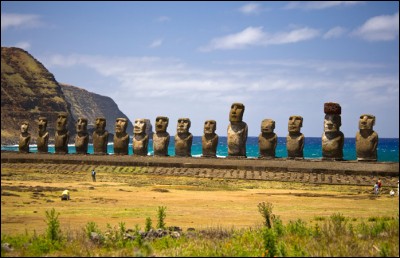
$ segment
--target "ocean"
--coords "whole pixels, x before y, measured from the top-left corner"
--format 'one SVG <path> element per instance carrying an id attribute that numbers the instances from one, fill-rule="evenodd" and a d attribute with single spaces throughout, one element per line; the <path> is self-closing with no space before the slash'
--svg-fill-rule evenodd
<path id="1" fill-rule="evenodd" d="M 378 162 L 399 162 L 399 138 L 379 138 L 378 147 Z M 306 137 L 303 151 L 305 159 L 322 159 L 321 137 Z M 355 138 L 345 138 L 345 142 L 343 148 L 344 160 L 356 160 L 356 155 Z M 248 158 L 256 158 L 259 156 L 258 141 L 258 137 L 248 137 L 246 146 Z M 278 142 L 276 150 L 276 158 L 283 158 L 287 157 L 286 146 L 286 137 L 278 137 Z M 201 136 L 194 136 L 192 146 L 192 157 L 201 157 L 202 153 L 202 147 Z M 220 136 L 217 151 L 217 157 L 222 158 L 227 157 L 227 137 Z M 170 156 L 175 156 L 174 145 L 174 138 L 173 134 L 170 138 L 170 142 L 168 152 Z M 2 145 L 0 150 L 14 151 L 18 152 L 18 145 Z M 153 144 L 151 139 L 149 142 L 148 155 L 153 155 Z M 69 154 L 75 154 L 75 144 L 69 144 Z M 108 143 L 108 153 L 113 155 L 113 143 Z M 37 152 L 37 148 L 36 145 L 30 145 L 30 152 Z M 88 149 L 89 154 L 93 154 L 93 147 L 90 143 Z M 54 145 L 49 145 L 49 152 L 54 154 Z M 129 155 L 133 154 L 132 144 L 129 144 Z M 132 136 L 129 140 L 132 142 Z"/>

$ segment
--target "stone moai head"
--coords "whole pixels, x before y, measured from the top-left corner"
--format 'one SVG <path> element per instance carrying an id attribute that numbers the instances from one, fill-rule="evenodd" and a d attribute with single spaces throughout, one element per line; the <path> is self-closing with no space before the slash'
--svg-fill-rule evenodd
<path id="1" fill-rule="evenodd" d="M 134 134 L 144 134 L 146 130 L 146 123 L 145 119 L 137 119 L 135 120 L 134 129 Z"/>
<path id="2" fill-rule="evenodd" d="M 373 126 L 375 125 L 375 116 L 373 115 L 367 114 L 363 114 L 360 116 L 359 123 L 359 129 L 362 130 L 373 130 Z"/>
<path id="3" fill-rule="evenodd" d="M 105 131 L 106 123 L 106 119 L 103 117 L 97 117 L 95 123 L 95 131 L 98 133 L 103 133 Z"/>
<path id="4" fill-rule="evenodd" d="M 155 125 L 156 129 L 155 127 L 157 133 L 162 133 L 167 131 L 167 129 L 169 122 L 169 118 L 164 116 L 158 116 L 157 118 L 156 116 L 156 121 Z"/>
<path id="5" fill-rule="evenodd" d="M 245 110 L 245 106 L 241 103 L 233 103 L 231 106 L 230 112 L 229 115 L 229 121 L 232 122 L 241 122 L 243 118 L 243 115 Z"/>
<path id="6" fill-rule="evenodd" d="M 48 121 L 46 117 L 39 117 L 38 122 L 38 124 L 39 132 L 44 133 L 46 131 L 47 127 L 47 123 Z"/>
<path id="7" fill-rule="evenodd" d="M 177 128 L 177 133 L 189 133 L 190 125 L 191 127 L 191 122 L 189 118 L 180 118 L 178 119 Z"/>
<path id="8" fill-rule="evenodd" d="M 261 132 L 264 133 L 273 133 L 275 128 L 275 121 L 271 119 L 264 119 L 261 124 Z"/>
<path id="9" fill-rule="evenodd" d="M 23 121 L 21 124 L 20 128 L 20 132 L 23 134 L 27 133 L 29 129 L 29 122 L 27 121 Z"/>
<path id="10" fill-rule="evenodd" d="M 115 128 L 115 132 L 118 133 L 125 133 L 127 128 L 128 122 L 127 124 L 127 119 L 125 118 L 118 118 L 116 119 Z"/>
<path id="11" fill-rule="evenodd" d="M 337 103 L 336 103 L 329 102 L 324 104 L 324 111 L 325 115 L 324 122 L 324 132 L 338 132 L 340 131 L 341 121 L 341 106 Z"/>
<path id="12" fill-rule="evenodd" d="M 79 133 L 85 133 L 87 132 L 87 128 L 88 120 L 85 118 L 79 118 L 76 123 L 76 132 Z"/>
<path id="13" fill-rule="evenodd" d="M 56 131 L 61 132 L 67 130 L 68 114 L 66 112 L 62 112 L 58 114 L 58 116 L 56 124 Z"/>
<path id="14" fill-rule="evenodd" d="M 300 133 L 301 127 L 302 127 L 303 119 L 301 116 L 294 115 L 289 117 L 288 125 L 288 129 L 289 133 Z"/>
<path id="15" fill-rule="evenodd" d="M 214 120 L 206 120 L 204 124 L 204 134 L 214 134 L 216 130 L 216 121 Z"/>

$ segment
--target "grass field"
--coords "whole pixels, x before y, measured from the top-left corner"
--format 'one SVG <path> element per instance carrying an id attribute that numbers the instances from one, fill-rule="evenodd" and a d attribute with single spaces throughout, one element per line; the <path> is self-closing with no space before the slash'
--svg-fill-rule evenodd
<path id="1" fill-rule="evenodd" d="M 90 171 L 66 171 L 59 173 L 44 169 L 40 171 L 30 168 L 28 163 L 15 168 L 2 167 L 1 172 L 1 216 L 2 236 L 34 231 L 41 235 L 46 229 L 45 212 L 54 208 L 59 214 L 60 227 L 65 231 L 82 231 L 89 221 L 96 223 L 101 230 L 106 230 L 107 225 L 117 225 L 122 222 L 129 228 L 139 227 L 143 229 L 148 217 L 156 222 L 158 206 L 166 206 L 166 226 L 180 226 L 184 231 L 191 227 L 197 230 L 218 228 L 223 230 L 257 228 L 262 226 L 263 219 L 258 210 L 258 204 L 262 202 L 271 203 L 274 208 L 273 213 L 285 223 L 293 222 L 299 219 L 307 223 L 321 222 L 336 213 L 352 219 L 356 224 L 374 217 L 389 217 L 398 218 L 399 210 L 399 198 L 383 194 L 375 197 L 372 192 L 372 186 L 326 185 L 308 184 L 287 182 L 199 178 L 135 174 L 135 168 L 124 169 L 119 172 L 103 172 L 97 168 L 97 182 L 92 182 Z M 60 194 L 65 189 L 71 190 L 71 201 L 60 201 Z"/>

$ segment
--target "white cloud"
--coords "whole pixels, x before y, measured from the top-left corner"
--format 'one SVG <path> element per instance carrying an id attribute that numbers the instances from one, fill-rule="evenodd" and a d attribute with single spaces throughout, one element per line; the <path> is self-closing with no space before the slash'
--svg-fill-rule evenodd
<path id="1" fill-rule="evenodd" d="M 260 4 L 256 3 L 249 3 L 239 8 L 239 11 L 244 14 L 247 15 L 259 14 L 262 10 L 262 8 Z"/>
<path id="2" fill-rule="evenodd" d="M 318 30 L 306 27 L 292 30 L 288 32 L 280 32 L 273 34 L 269 34 L 263 31 L 262 27 L 247 27 L 243 31 L 225 36 L 212 39 L 210 43 L 206 46 L 198 48 L 201 51 L 206 52 L 219 49 L 239 49 L 244 48 L 250 46 L 264 46 L 278 44 L 284 44 L 293 43 L 301 41 L 308 40 L 314 38 L 319 35 Z"/>
<path id="3" fill-rule="evenodd" d="M 153 41 L 149 46 L 151 48 L 155 48 L 161 46 L 163 42 L 163 39 L 157 39 Z"/>
<path id="4" fill-rule="evenodd" d="M 4 30 L 13 27 L 36 27 L 41 25 L 43 23 L 40 21 L 40 17 L 39 15 L 29 14 L 22 14 L 2 13 L 1 16 L 1 30 Z"/>
<path id="5" fill-rule="evenodd" d="M 346 31 L 347 30 L 339 26 L 337 26 L 331 29 L 323 35 L 323 37 L 324 39 L 337 38 L 343 35 Z"/>
<path id="6" fill-rule="evenodd" d="M 19 42 L 15 44 L 15 47 L 21 48 L 25 50 L 29 50 L 31 46 L 32 45 L 28 42 Z"/>
<path id="7" fill-rule="evenodd" d="M 161 22 L 161 23 L 170 21 L 172 19 L 170 17 L 166 16 L 159 16 L 156 20 L 157 22 Z"/>
<path id="8" fill-rule="evenodd" d="M 394 40 L 399 34 L 399 14 L 398 12 L 393 15 L 386 15 L 376 16 L 371 18 L 353 32 L 353 35 L 357 36 L 369 41 L 383 41 Z"/>
<path id="9" fill-rule="evenodd" d="M 361 4 L 365 1 L 292 1 L 294 2 L 290 2 L 283 8 L 286 9 L 295 9 L 314 10 L 318 10 L 330 8 L 338 6 L 349 6 L 359 4 Z"/>

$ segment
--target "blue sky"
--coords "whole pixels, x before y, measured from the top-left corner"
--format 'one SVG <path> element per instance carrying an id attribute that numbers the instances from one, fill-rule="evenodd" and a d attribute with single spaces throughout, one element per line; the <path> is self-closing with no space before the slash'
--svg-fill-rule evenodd
<path id="1" fill-rule="evenodd" d="M 375 130 L 380 137 L 399 137 L 399 2 L 368 2 L 305 2 L 225 2 L 40 2 L 1 1 L 1 45 L 21 47 L 38 59 L 55 77 L 58 82 L 70 84 L 98 94 L 111 97 L 132 122 L 137 118 L 148 118 L 154 123 L 156 116 L 167 116 L 170 120 L 168 132 L 175 136 L 178 118 L 189 117 L 192 123 L 190 131 L 195 135 L 202 135 L 204 120 L 217 120 L 217 135 L 226 136 L 230 106 L 234 102 L 242 102 L 245 106 L 244 121 L 249 125 L 249 136 L 259 136 L 262 119 L 270 118 L 276 121 L 275 133 L 280 137 L 286 136 L 288 119 L 290 115 L 301 115 L 304 119 L 302 133 L 307 137 L 319 137 L 323 134 L 324 102 L 338 102 L 342 108 L 342 131 L 346 137 L 354 137 L 358 129 L 358 119 L 361 114 L 372 114 L 376 116 Z"/>

